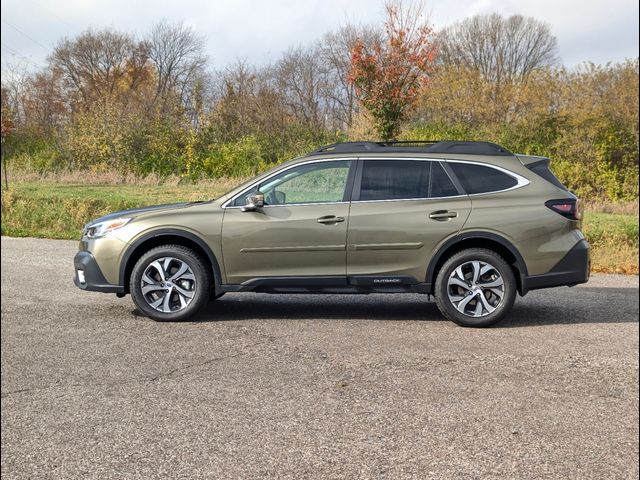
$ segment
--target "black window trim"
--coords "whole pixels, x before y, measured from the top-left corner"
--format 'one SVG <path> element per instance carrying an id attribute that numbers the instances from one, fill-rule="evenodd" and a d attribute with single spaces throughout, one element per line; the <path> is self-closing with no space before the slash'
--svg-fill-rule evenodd
<path id="1" fill-rule="evenodd" d="M 425 201 L 447 199 L 466 197 L 467 195 L 462 188 L 457 178 L 452 176 L 443 160 L 438 158 L 393 157 L 358 157 L 358 164 L 351 200 L 352 203 L 396 202 L 401 201 Z M 441 164 L 445 172 L 449 177 L 459 194 L 441 197 L 421 197 L 390 199 L 366 200 L 360 200 L 360 195 L 362 178 L 364 161 L 366 160 L 419 161 L 426 161 Z"/>

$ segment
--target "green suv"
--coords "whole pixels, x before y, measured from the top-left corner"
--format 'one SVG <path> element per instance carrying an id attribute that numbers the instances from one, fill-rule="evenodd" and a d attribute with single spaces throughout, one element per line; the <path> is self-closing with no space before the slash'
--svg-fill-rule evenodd
<path id="1" fill-rule="evenodd" d="M 579 202 L 548 169 L 548 158 L 518 155 L 490 142 L 350 142 L 327 146 L 283 164 L 251 180 L 214 201 L 164 205 L 117 212 L 95 220 L 85 227 L 75 260 L 75 284 L 83 290 L 112 292 L 121 297 L 130 293 L 139 311 L 157 321 L 181 321 L 191 317 L 209 302 L 228 292 L 310 293 L 418 293 L 433 295 L 442 314 L 459 325 L 481 327 L 496 323 L 510 311 L 517 293 L 524 296 L 529 290 L 584 283 L 589 278 L 589 247 L 581 230 Z"/>

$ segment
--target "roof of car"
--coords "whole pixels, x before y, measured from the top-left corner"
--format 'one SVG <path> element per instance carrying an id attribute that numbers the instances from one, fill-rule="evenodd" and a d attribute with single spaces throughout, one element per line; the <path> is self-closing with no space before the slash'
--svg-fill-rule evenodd
<path id="1" fill-rule="evenodd" d="M 339 153 L 426 153 L 478 155 L 507 156 L 513 156 L 513 153 L 498 144 L 487 142 L 455 141 L 394 141 L 382 142 L 361 141 L 357 142 L 345 142 L 328 145 L 318 148 L 307 155 L 317 155 Z"/>

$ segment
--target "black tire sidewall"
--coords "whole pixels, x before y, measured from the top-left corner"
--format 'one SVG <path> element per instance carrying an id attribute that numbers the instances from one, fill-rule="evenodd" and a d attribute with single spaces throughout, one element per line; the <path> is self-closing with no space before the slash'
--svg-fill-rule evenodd
<path id="1" fill-rule="evenodd" d="M 510 311 L 514 303 L 517 292 L 516 280 L 512 269 L 498 253 L 484 249 L 467 249 L 455 254 L 445 262 L 437 275 L 435 293 L 437 305 L 445 317 L 461 326 L 468 327 L 485 327 L 493 325 L 503 319 Z M 489 263 L 497 269 L 504 281 L 504 297 L 502 302 L 496 310 L 485 317 L 475 318 L 464 315 L 456 309 L 448 298 L 446 278 L 460 265 L 473 260 L 478 260 Z"/>
<path id="2" fill-rule="evenodd" d="M 144 254 L 136 263 L 132 271 L 130 279 L 130 291 L 134 302 L 138 308 L 144 315 L 157 321 L 168 322 L 177 322 L 187 320 L 196 314 L 207 304 L 211 294 L 212 286 L 212 279 L 203 260 L 191 250 L 185 247 L 172 245 L 155 248 Z M 190 304 L 182 310 L 170 313 L 165 313 L 155 310 L 147 303 L 142 294 L 140 285 L 142 276 L 147 266 L 154 261 L 167 256 L 176 258 L 186 263 L 193 271 L 196 281 L 196 292 Z"/>

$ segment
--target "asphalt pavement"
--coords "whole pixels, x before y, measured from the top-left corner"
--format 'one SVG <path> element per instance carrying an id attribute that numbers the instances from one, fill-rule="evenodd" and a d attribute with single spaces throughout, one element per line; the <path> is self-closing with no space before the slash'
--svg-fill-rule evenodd
<path id="1" fill-rule="evenodd" d="M 510 318 L 491 329 L 463 329 L 442 318 L 434 304 L 421 295 L 298 295 L 228 294 L 211 304 L 192 323 L 161 324 L 138 315 L 129 297 L 78 291 L 71 282 L 76 241 L 1 238 L 2 478 L 86 479 L 195 478 L 349 478 L 402 479 L 503 478 L 638 478 L 638 276 L 595 275 L 586 286 L 535 291 L 517 300 Z"/>

